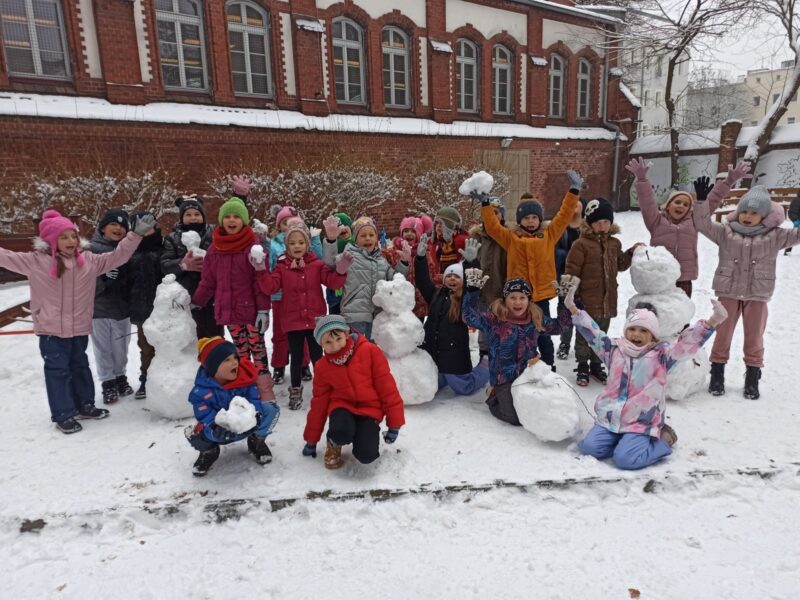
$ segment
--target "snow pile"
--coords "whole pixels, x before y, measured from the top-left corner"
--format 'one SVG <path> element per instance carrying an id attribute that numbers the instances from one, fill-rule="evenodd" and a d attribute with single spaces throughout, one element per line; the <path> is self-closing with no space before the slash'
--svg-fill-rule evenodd
<path id="1" fill-rule="evenodd" d="M 413 285 L 400 274 L 396 274 L 392 281 L 378 281 L 373 300 L 375 306 L 383 309 L 374 319 L 372 333 L 373 339 L 387 357 L 391 371 L 405 405 L 421 404 L 432 400 L 438 389 L 438 370 L 433 360 L 427 352 L 418 348 L 424 339 L 424 330 L 422 324 L 412 311 L 415 303 L 415 294 Z"/>
<path id="2" fill-rule="evenodd" d="M 188 231 L 181 234 L 181 243 L 186 247 L 188 252 L 193 256 L 204 258 L 206 254 L 206 250 L 200 248 L 201 238 L 197 232 L 193 231 Z"/>
<path id="3" fill-rule="evenodd" d="M 484 194 L 489 194 L 494 186 L 494 180 L 492 176 L 484 170 L 479 172 L 475 173 L 463 182 L 459 188 L 459 193 L 463 195 L 469 195 L 473 192 Z"/>
<path id="4" fill-rule="evenodd" d="M 254 429 L 257 425 L 255 406 L 245 398 L 236 395 L 231 401 L 227 410 L 223 409 L 219 410 L 215 418 L 216 424 L 230 431 L 240 434 Z"/>
<path id="5" fill-rule="evenodd" d="M 259 263 L 263 263 L 265 260 L 265 250 L 260 244 L 256 244 L 251 247 L 250 252 L 250 256 L 255 262 Z"/>

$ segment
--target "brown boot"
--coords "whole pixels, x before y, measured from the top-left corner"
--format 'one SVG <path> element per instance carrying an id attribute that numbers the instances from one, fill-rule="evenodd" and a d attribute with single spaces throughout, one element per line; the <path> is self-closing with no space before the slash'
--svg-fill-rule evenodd
<path id="1" fill-rule="evenodd" d="M 325 450 L 324 462 L 325 468 L 333 470 L 341 467 L 343 463 L 341 447 L 333 447 L 329 441 Z"/>
<path id="2" fill-rule="evenodd" d="M 669 447 L 673 447 L 676 442 L 678 438 L 676 433 L 672 427 L 666 424 L 661 427 L 660 439 L 666 443 Z"/>
<path id="3" fill-rule="evenodd" d="M 289 387 L 289 403 L 288 408 L 291 410 L 297 410 L 301 408 L 303 400 L 302 395 L 303 389 L 302 385 L 298 387 Z"/>

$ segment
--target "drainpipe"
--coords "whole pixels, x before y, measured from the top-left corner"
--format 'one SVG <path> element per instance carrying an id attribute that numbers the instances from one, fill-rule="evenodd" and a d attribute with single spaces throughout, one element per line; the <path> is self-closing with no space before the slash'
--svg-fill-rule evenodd
<path id="1" fill-rule="evenodd" d="M 609 75 L 609 51 L 608 34 L 606 31 L 605 36 L 605 49 L 603 77 L 604 79 L 601 94 L 601 112 L 602 126 L 610 130 L 615 132 L 614 147 L 614 156 L 612 178 L 612 203 L 616 209 L 618 206 L 618 176 L 620 145 L 621 131 L 619 126 L 607 120 L 607 99 Z"/>

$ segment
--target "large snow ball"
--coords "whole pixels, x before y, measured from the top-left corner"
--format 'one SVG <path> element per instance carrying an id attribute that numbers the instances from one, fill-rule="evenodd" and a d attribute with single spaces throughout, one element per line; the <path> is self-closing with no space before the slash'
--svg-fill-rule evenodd
<path id="1" fill-rule="evenodd" d="M 473 191 L 478 193 L 489 194 L 493 188 L 494 182 L 493 176 L 485 171 L 479 171 L 463 181 L 459 188 L 459 193 L 463 195 L 470 195 Z"/>
<path id="2" fill-rule="evenodd" d="M 685 400 L 694 394 L 705 389 L 707 375 L 710 369 L 710 362 L 706 350 L 702 347 L 694 356 L 680 361 L 670 370 L 667 378 L 666 397 L 671 400 Z"/>
<path id="3" fill-rule="evenodd" d="M 388 357 L 390 369 L 405 405 L 416 405 L 431 401 L 438 390 L 438 370 L 433 360 L 426 351 L 417 349 L 410 353 L 400 357 Z"/>
<path id="4" fill-rule="evenodd" d="M 255 406 L 248 400 L 240 396 L 236 396 L 230 401 L 228 409 L 220 409 L 215 417 L 216 424 L 230 431 L 240 434 L 251 430 L 255 428 L 257 423 Z"/>
<path id="5" fill-rule="evenodd" d="M 581 417 L 580 398 L 563 377 L 551 371 L 550 367 L 541 361 L 527 367 L 512 385 L 511 392 L 515 409 L 522 427 L 544 442 L 558 442 L 574 438 L 580 433 Z"/>
<path id="6" fill-rule="evenodd" d="M 640 246 L 634 252 L 630 271 L 633 285 L 636 291 L 643 294 L 655 294 L 673 287 L 680 276 L 680 264 L 666 248 L 662 247 Z"/>
<path id="7" fill-rule="evenodd" d="M 678 335 L 694 316 L 695 310 L 694 302 L 681 290 L 673 286 L 667 290 L 654 294 L 637 294 L 630 299 L 626 314 L 627 315 L 641 303 L 651 304 L 656 311 L 659 324 L 659 331 L 657 335 L 658 339 L 668 339 Z"/>

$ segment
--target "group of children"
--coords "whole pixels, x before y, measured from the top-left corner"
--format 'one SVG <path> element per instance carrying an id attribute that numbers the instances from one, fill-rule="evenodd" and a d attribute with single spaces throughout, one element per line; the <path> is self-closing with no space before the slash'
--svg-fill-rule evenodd
<path id="1" fill-rule="evenodd" d="M 433 217 L 404 217 L 397 240 L 382 249 L 375 220 L 338 213 L 325 219 L 322 230 L 309 229 L 297 208 L 279 206 L 272 214 L 272 232 L 250 217 L 247 207 L 248 181 L 234 178 L 234 195 L 220 207 L 217 227 L 207 224 L 203 201 L 192 195 L 177 199 L 179 218 L 171 234 L 162 239 L 152 214 L 129 215 L 115 208 L 102 217 L 88 253 L 82 250 L 75 225 L 54 211 L 46 211 L 40 224 L 41 245 L 28 254 L 0 250 L 0 265 L 30 277 L 32 314 L 43 358 L 52 419 L 65 434 L 80 430 L 79 418 L 105 418 L 109 411 L 95 407 L 93 380 L 85 351 L 91 333 L 105 403 L 133 393 L 125 374 L 130 323 L 137 324 L 142 367 L 137 397 L 145 397 L 147 368 L 154 354 L 140 326 L 149 315 L 160 275 L 173 273 L 191 295 L 200 365 L 190 397 L 198 423 L 185 434 L 199 454 L 193 473 L 204 476 L 219 455 L 219 446 L 244 439 L 259 465 L 272 461 L 265 440 L 280 415 L 273 390 L 290 364 L 289 410 L 303 407 L 303 381 L 314 380 L 302 455 L 314 457 L 327 419 L 325 467 L 338 468 L 342 463 L 341 446 L 353 444 L 353 457 L 366 464 L 377 459 L 381 420 L 387 420 L 386 442 L 394 443 L 404 422 L 403 403 L 383 352 L 370 340 L 377 309 L 372 300 L 378 282 L 403 273 L 418 290 L 414 312 L 424 323 L 424 348 L 439 368 L 439 387 L 449 386 L 456 394 L 471 395 L 489 384 L 487 404 L 494 417 L 518 426 L 510 385 L 537 355 L 555 371 L 554 335 L 561 335 L 557 357 L 567 358 L 574 325 L 578 385 L 587 385 L 591 376 L 606 386 L 596 402 L 597 423 L 578 447 L 583 453 L 612 460 L 621 468 L 642 468 L 668 455 L 677 435 L 664 421 L 666 374 L 677 361 L 692 355 L 718 329 L 712 352 L 711 394 L 724 394 L 724 370 L 736 321 L 742 316 L 745 329 L 746 397 L 757 399 L 768 301 L 774 288 L 776 255 L 800 241 L 800 229 L 780 229 L 784 214 L 761 185 L 751 188 L 725 223 L 713 223 L 710 216 L 735 183 L 747 175 L 747 165 L 739 164 L 712 187 L 706 177 L 695 181 L 696 196 L 677 191 L 658 209 L 643 160 L 629 162 L 651 244 L 665 246 L 682 265 L 678 286 L 691 296 L 691 283 L 697 276 L 697 232 L 720 245 L 720 261 L 713 284 L 718 297 L 711 317 L 685 329 L 674 342 L 659 340 L 658 316 L 650 305 L 637 308 L 627 317 L 622 338 L 612 340 L 604 333 L 617 312 L 617 273 L 630 267 L 635 246 L 623 252 L 611 204 L 602 198 L 582 200 L 583 179 L 575 171 L 568 172 L 569 188 L 555 217 L 546 223 L 542 204 L 528 197 L 516 209 L 516 227 L 506 227 L 502 201 L 480 194 L 482 225 L 466 232 L 458 211 L 446 206 Z M 252 403 L 257 421 L 245 431 L 229 431 L 215 417 L 238 396 Z M 469 349 L 469 326 L 480 330 L 480 360 L 474 366 Z M 264 339 L 272 314 L 272 374 Z M 199 244 L 187 248 L 186 233 L 196 233 Z M 557 316 L 551 316 L 551 300 L 557 299 Z M 233 342 L 222 339 L 226 327 Z"/>

